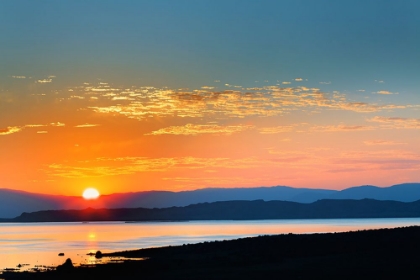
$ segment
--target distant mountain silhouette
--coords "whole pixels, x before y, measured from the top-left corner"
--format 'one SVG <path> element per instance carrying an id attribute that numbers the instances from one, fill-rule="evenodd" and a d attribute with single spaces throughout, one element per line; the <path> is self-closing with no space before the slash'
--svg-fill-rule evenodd
<path id="1" fill-rule="evenodd" d="M 283 186 L 247 188 L 210 188 L 191 191 L 174 192 L 166 191 L 152 191 L 128 193 L 119 193 L 101 196 L 99 200 L 86 201 L 80 197 L 70 196 L 46 195 L 6 189 L 0 189 L 0 218 L 10 218 L 15 217 L 24 212 L 31 212 L 43 210 L 76 209 L 84 209 L 89 207 L 96 208 L 135 208 L 139 207 L 150 208 L 162 208 L 176 206 L 186 206 L 192 204 L 208 202 L 240 200 L 254 200 L 261 199 L 266 201 L 277 200 L 305 203 L 309 203 L 324 199 L 362 199 L 367 198 L 379 200 L 392 200 L 404 202 L 412 202 L 420 199 L 420 183 L 407 183 L 384 188 L 372 186 L 362 186 L 349 188 L 341 191 L 321 189 L 295 188 Z"/>
<path id="2" fill-rule="evenodd" d="M 311 219 L 346 218 L 375 218 L 420 217 L 420 200 L 413 202 L 381 201 L 369 199 L 361 200 L 320 200 L 309 204 L 283 201 L 265 201 L 261 200 L 251 201 L 231 201 L 195 204 L 183 207 L 152 208 L 94 209 L 90 208 L 83 210 L 54 210 L 25 213 L 9 221 L 12 222 L 70 222 L 93 221 L 171 221 L 200 220 L 247 220 L 270 219 Z"/>
<path id="3" fill-rule="evenodd" d="M 379 200 L 392 200 L 406 202 L 414 201 L 420 199 L 420 183 L 408 183 L 404 184 L 401 184 L 386 188 L 382 188 L 374 186 L 364 186 L 354 187 L 348 188 L 338 192 L 332 194 L 327 198 L 334 199 L 360 199 L 369 198 Z"/>

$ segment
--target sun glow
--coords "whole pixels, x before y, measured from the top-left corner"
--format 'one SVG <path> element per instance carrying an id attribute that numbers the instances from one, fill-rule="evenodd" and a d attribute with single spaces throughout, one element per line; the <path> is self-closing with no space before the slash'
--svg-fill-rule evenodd
<path id="1" fill-rule="evenodd" d="M 82 195 L 84 199 L 88 200 L 97 199 L 100 195 L 100 193 L 94 188 L 88 188 L 86 189 L 85 189 Z"/>

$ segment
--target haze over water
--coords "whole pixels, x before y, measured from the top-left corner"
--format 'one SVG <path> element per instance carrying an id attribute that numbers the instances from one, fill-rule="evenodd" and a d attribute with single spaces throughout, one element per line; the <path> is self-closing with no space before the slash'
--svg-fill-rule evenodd
<path id="1" fill-rule="evenodd" d="M 175 222 L 158 222 L 136 223 L 109 222 L 101 223 L 96 222 L 88 223 L 50 223 L 0 224 L 0 269 L 9 268 L 15 268 L 19 264 L 27 264 L 31 265 L 21 269 L 28 269 L 38 265 L 55 266 L 63 263 L 66 258 L 71 258 L 76 265 L 98 263 L 97 259 L 85 254 L 99 250 L 103 252 L 111 252 L 144 248 L 186 244 L 217 240 L 227 240 L 251 236 L 296 233 L 306 233 L 339 232 L 368 229 L 389 228 L 416 225 L 420 225 L 420 218 L 409 218 L 405 219 L 341 219 L 319 220 L 270 220 L 248 221 L 213 221 Z M 65 253 L 65 257 L 59 257 L 58 253 Z"/>

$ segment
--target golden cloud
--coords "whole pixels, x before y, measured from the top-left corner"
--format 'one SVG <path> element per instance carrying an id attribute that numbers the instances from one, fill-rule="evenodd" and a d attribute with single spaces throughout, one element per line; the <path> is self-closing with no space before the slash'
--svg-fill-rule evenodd
<path id="1" fill-rule="evenodd" d="M 377 91 L 376 94 L 387 95 L 388 95 L 395 94 L 389 91 L 383 90 L 379 91 Z"/>
<path id="2" fill-rule="evenodd" d="M 262 134 L 275 134 L 279 133 L 288 132 L 292 131 L 293 127 L 294 126 L 277 126 L 275 127 L 268 127 L 260 128 L 259 131 Z"/>
<path id="3" fill-rule="evenodd" d="M 99 124 L 93 124 L 85 123 L 87 124 L 83 124 L 74 126 L 76 128 L 86 128 L 99 126 Z"/>
<path id="4" fill-rule="evenodd" d="M 16 133 L 22 130 L 22 128 L 21 127 L 13 126 L 12 127 L 8 127 L 4 129 L 0 129 L 0 135 L 9 135 L 15 133 Z"/>
<path id="5" fill-rule="evenodd" d="M 391 117 L 384 117 L 376 116 L 368 120 L 370 121 L 380 123 L 382 128 L 391 129 L 420 129 L 420 119 L 411 118 Z"/>
<path id="6" fill-rule="evenodd" d="M 362 131 L 371 130 L 375 128 L 371 126 L 357 125 L 331 125 L 329 126 L 315 126 L 311 128 L 312 131 L 316 131 L 335 132 L 356 131 Z"/>
<path id="7" fill-rule="evenodd" d="M 43 83 L 41 84 L 47 83 L 51 83 L 53 81 L 52 78 L 48 78 L 46 79 L 42 79 L 35 81 L 38 83 Z"/>
<path id="8" fill-rule="evenodd" d="M 238 89 L 231 85 L 227 84 L 231 89 L 220 91 L 214 91 L 214 87 L 208 86 L 203 86 L 195 90 L 161 88 L 151 87 L 132 87 L 123 89 L 103 83 L 95 86 L 89 84 L 73 89 L 72 97 L 81 99 L 87 96 L 94 97 L 88 108 L 98 113 L 105 114 L 122 115 L 128 118 L 140 120 L 156 117 L 199 118 L 209 118 L 218 119 L 279 116 L 305 108 L 312 111 L 316 109 L 333 110 L 342 110 L 365 113 L 376 112 L 383 110 L 402 109 L 407 108 L 407 105 L 379 104 L 348 100 L 346 96 L 338 92 L 326 93 L 317 88 L 313 88 L 301 86 L 291 87 L 277 85 Z M 92 107 L 93 102 L 97 103 Z M 78 90 L 78 94 L 73 93 Z"/>
<path id="9" fill-rule="evenodd" d="M 147 134 L 145 135 L 162 135 L 166 134 L 177 135 L 189 135 L 212 134 L 219 134 L 230 135 L 234 133 L 241 132 L 253 128 L 253 126 L 248 125 L 226 126 L 220 126 L 215 124 L 201 125 L 187 124 L 183 126 L 172 126 L 160 129 Z"/>
<path id="10" fill-rule="evenodd" d="M 127 157 L 121 157 L 119 158 L 100 158 L 90 161 L 83 161 L 76 162 L 72 165 L 58 164 L 50 164 L 45 172 L 51 176 L 59 177 L 72 178 L 97 177 L 134 174 L 141 172 L 163 172 L 172 169 L 204 169 L 221 168 L 232 169 L 255 168 L 262 163 L 254 158 L 235 159 L 223 158 L 202 158 L 190 157 L 168 158 Z"/>
<path id="11" fill-rule="evenodd" d="M 392 141 L 382 140 L 370 140 L 368 141 L 367 141 L 362 142 L 366 145 L 372 146 L 373 145 L 398 145 L 407 144 L 405 143 Z"/>

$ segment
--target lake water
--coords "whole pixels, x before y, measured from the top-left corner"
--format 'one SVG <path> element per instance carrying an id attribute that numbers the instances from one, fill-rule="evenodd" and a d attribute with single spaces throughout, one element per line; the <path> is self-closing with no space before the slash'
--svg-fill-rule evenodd
<path id="1" fill-rule="evenodd" d="M 225 240 L 262 235 L 297 233 L 341 232 L 368 229 L 389 228 L 420 225 L 420 218 L 397 219 L 329 219 L 307 220 L 269 220 L 247 221 L 202 221 L 180 222 L 157 222 L 135 223 L 112 222 L 82 223 L 0 223 L 0 269 L 11 268 L 16 268 L 18 264 L 28 264 L 21 268 L 26 270 L 43 265 L 48 266 L 55 266 L 63 263 L 67 258 L 71 258 L 75 265 L 91 264 L 107 260 L 97 260 L 92 256 L 88 256 L 87 253 L 96 251 L 109 252 L 170 245 L 178 245 L 216 240 Z M 65 253 L 65 257 L 59 257 L 58 253 Z"/>

